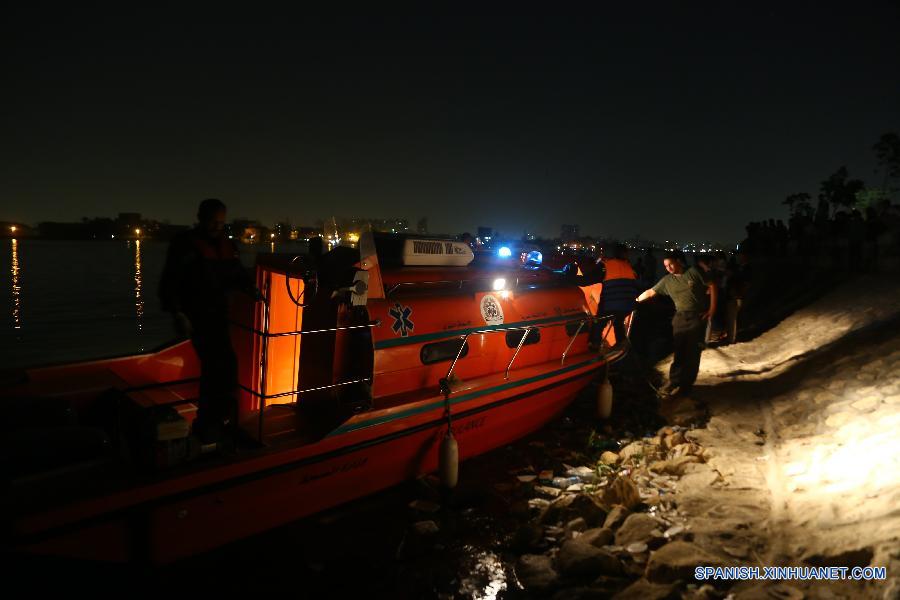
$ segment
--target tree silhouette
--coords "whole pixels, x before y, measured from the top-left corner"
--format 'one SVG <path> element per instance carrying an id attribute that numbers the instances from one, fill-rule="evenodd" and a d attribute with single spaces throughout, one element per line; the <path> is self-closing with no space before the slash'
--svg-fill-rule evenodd
<path id="1" fill-rule="evenodd" d="M 888 191 L 888 179 L 900 179 L 900 136 L 895 132 L 889 132 L 882 135 L 877 143 L 873 146 L 878 162 L 879 167 L 884 173 L 883 188 Z M 896 191 L 896 188 L 891 188 L 890 192 Z"/>
<path id="2" fill-rule="evenodd" d="M 848 172 L 845 166 L 841 166 L 834 174 L 820 184 L 819 200 L 824 200 L 835 206 L 835 210 L 839 207 L 851 208 L 855 205 L 857 200 L 856 196 L 864 187 L 863 181 L 856 179 L 848 179 Z"/>
<path id="3" fill-rule="evenodd" d="M 783 204 L 788 206 L 791 216 L 807 214 L 812 213 L 812 207 L 810 203 L 811 197 L 809 193 L 796 193 L 787 196 L 783 202 Z"/>

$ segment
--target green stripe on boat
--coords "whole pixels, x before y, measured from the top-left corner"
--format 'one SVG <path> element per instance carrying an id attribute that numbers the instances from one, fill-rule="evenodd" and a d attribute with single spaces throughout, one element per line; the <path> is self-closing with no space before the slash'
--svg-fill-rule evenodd
<path id="1" fill-rule="evenodd" d="M 488 394 L 501 392 L 517 387 L 533 383 L 577 370 L 590 364 L 598 362 L 605 358 L 609 361 L 612 357 L 603 357 L 597 356 L 586 361 L 565 367 L 546 373 L 476 391 L 450 398 L 451 405 L 474 399 Z M 344 425 L 336 429 L 326 437 L 330 437 L 404 418 L 445 406 L 445 400 L 440 400 L 426 405 L 352 424 Z M 614 358 L 620 358 L 621 352 Z"/>
<path id="2" fill-rule="evenodd" d="M 400 337 L 378 341 L 374 345 L 376 350 L 411 344 L 437 340 L 460 336 L 473 333 L 477 331 L 490 331 L 494 330 L 545 324 L 564 321 L 576 321 L 580 318 L 585 318 L 590 316 L 586 313 L 575 313 L 571 314 L 528 321 L 508 323 L 491 326 L 487 325 L 463 329 L 437 332 L 406 337 Z"/>

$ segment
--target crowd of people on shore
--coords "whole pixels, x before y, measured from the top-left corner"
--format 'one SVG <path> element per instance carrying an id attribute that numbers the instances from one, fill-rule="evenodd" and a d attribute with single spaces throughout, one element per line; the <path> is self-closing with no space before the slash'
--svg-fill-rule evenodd
<path id="1" fill-rule="evenodd" d="M 748 224 L 746 228 L 747 236 L 740 245 L 741 249 L 755 256 L 779 258 L 797 258 L 807 263 L 826 261 L 833 267 L 863 270 L 877 270 L 882 266 L 878 263 L 883 256 L 900 254 L 900 206 L 885 203 L 860 209 L 832 209 L 828 202 L 822 199 L 815 210 L 810 207 L 802 207 L 794 211 L 786 226 L 783 220 L 770 219 Z"/>
<path id="2" fill-rule="evenodd" d="M 719 301 L 707 332 L 706 343 L 732 343 L 737 339 L 737 316 L 762 288 L 763 275 L 771 268 L 783 268 L 787 263 L 799 264 L 808 269 L 838 269 L 843 272 L 887 271 L 900 267 L 900 205 L 884 202 L 861 209 L 835 209 L 822 198 L 815 210 L 800 208 L 794 211 L 786 226 L 783 220 L 771 219 L 749 223 L 746 227 L 747 236 L 734 251 L 687 255 L 677 250 L 666 255 L 677 257 L 686 267 L 692 262 L 716 284 Z M 657 282 L 657 259 L 652 250 L 647 249 L 631 264 L 642 287 L 650 287 Z M 754 270 L 760 280 L 753 286 Z"/>
<path id="3" fill-rule="evenodd" d="M 861 210 L 837 210 L 832 213 L 830 205 L 822 199 L 816 211 L 796 210 L 786 226 L 782 220 L 771 219 L 746 225 L 747 236 L 733 252 L 718 252 L 688 255 L 679 251 L 668 252 L 662 262 L 667 274 L 657 281 L 656 269 L 657 261 L 652 250 L 647 250 L 632 263 L 638 286 L 645 290 L 636 300 L 641 303 L 658 295 L 668 296 L 676 306 L 672 323 L 674 357 L 667 386 L 663 388 L 662 395 L 678 395 L 690 392 L 699 362 L 701 349 L 712 344 L 729 344 L 738 340 L 738 318 L 758 297 L 775 270 L 800 267 L 808 273 L 835 272 L 847 274 L 870 271 L 891 271 L 900 266 L 900 207 L 886 203 Z"/>
<path id="4" fill-rule="evenodd" d="M 695 264 L 691 266 L 684 252 L 670 251 L 661 259 L 665 273 L 658 281 L 655 274 L 657 261 L 652 250 L 646 250 L 634 263 L 629 259 L 627 247 L 623 243 L 601 248 L 593 270 L 572 279 L 579 287 L 602 283 L 602 291 L 597 299 L 597 315 L 611 318 L 616 345 L 625 343 L 628 315 L 632 314 L 632 322 L 640 304 L 658 297 L 668 298 L 675 307 L 671 321 L 672 347 L 674 354 L 668 382 L 660 391 L 661 396 L 671 397 L 690 393 L 697 376 L 702 349 L 712 343 L 731 343 L 737 339 L 737 318 L 753 279 L 749 254 L 739 250 L 730 257 L 723 252 L 695 256 Z M 598 324 L 591 331 L 591 346 L 600 348 L 600 332 L 606 328 Z M 644 329 L 643 338 L 659 338 L 661 333 L 656 325 Z M 644 339 L 636 344 L 643 347 L 654 340 Z M 657 323 L 662 314 L 659 310 L 653 310 Z"/>
<path id="5" fill-rule="evenodd" d="M 667 274 L 672 274 L 669 264 L 673 262 L 679 262 L 685 272 L 693 266 L 702 273 L 704 278 L 713 284 L 718 301 L 713 308 L 705 336 L 705 343 L 735 343 L 737 336 L 737 321 L 738 315 L 748 296 L 753 278 L 752 254 L 741 248 L 731 254 L 721 251 L 691 255 L 692 261 L 684 251 L 676 250 L 667 252 L 661 261 L 652 249 L 647 249 L 635 260 L 630 260 L 638 289 L 643 290 L 654 287 Z M 627 247 L 617 244 L 617 258 L 627 257 Z M 662 264 L 666 272 L 658 274 L 658 264 Z M 706 309 L 710 308 L 710 303 L 707 297 Z M 601 254 L 601 261 L 608 262 Z"/>

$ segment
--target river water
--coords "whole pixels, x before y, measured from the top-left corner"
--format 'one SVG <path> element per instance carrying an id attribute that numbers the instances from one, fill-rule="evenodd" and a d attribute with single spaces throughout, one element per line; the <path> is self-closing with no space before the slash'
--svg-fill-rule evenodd
<path id="1" fill-rule="evenodd" d="M 0 361 L 0 369 L 83 360 L 151 351 L 173 339 L 172 319 L 160 309 L 157 292 L 167 246 L 166 242 L 147 240 L 63 241 L 24 239 L 2 240 L 2 258 L 4 265 L 0 272 Z M 306 244 L 279 244 L 241 245 L 241 260 L 250 267 L 259 252 L 305 252 Z"/>

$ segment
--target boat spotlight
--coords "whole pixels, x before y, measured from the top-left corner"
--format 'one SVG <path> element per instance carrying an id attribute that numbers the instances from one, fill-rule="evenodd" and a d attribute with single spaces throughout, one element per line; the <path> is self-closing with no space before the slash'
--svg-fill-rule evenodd
<path id="1" fill-rule="evenodd" d="M 498 256 L 502 258 L 507 258 L 511 257 L 512 253 L 511 249 L 507 246 L 503 246 L 499 248 L 498 252 Z"/>
<path id="2" fill-rule="evenodd" d="M 506 286 L 506 282 L 504 278 L 498 278 L 493 281 L 492 286 L 493 291 L 499 291 L 504 290 Z"/>

